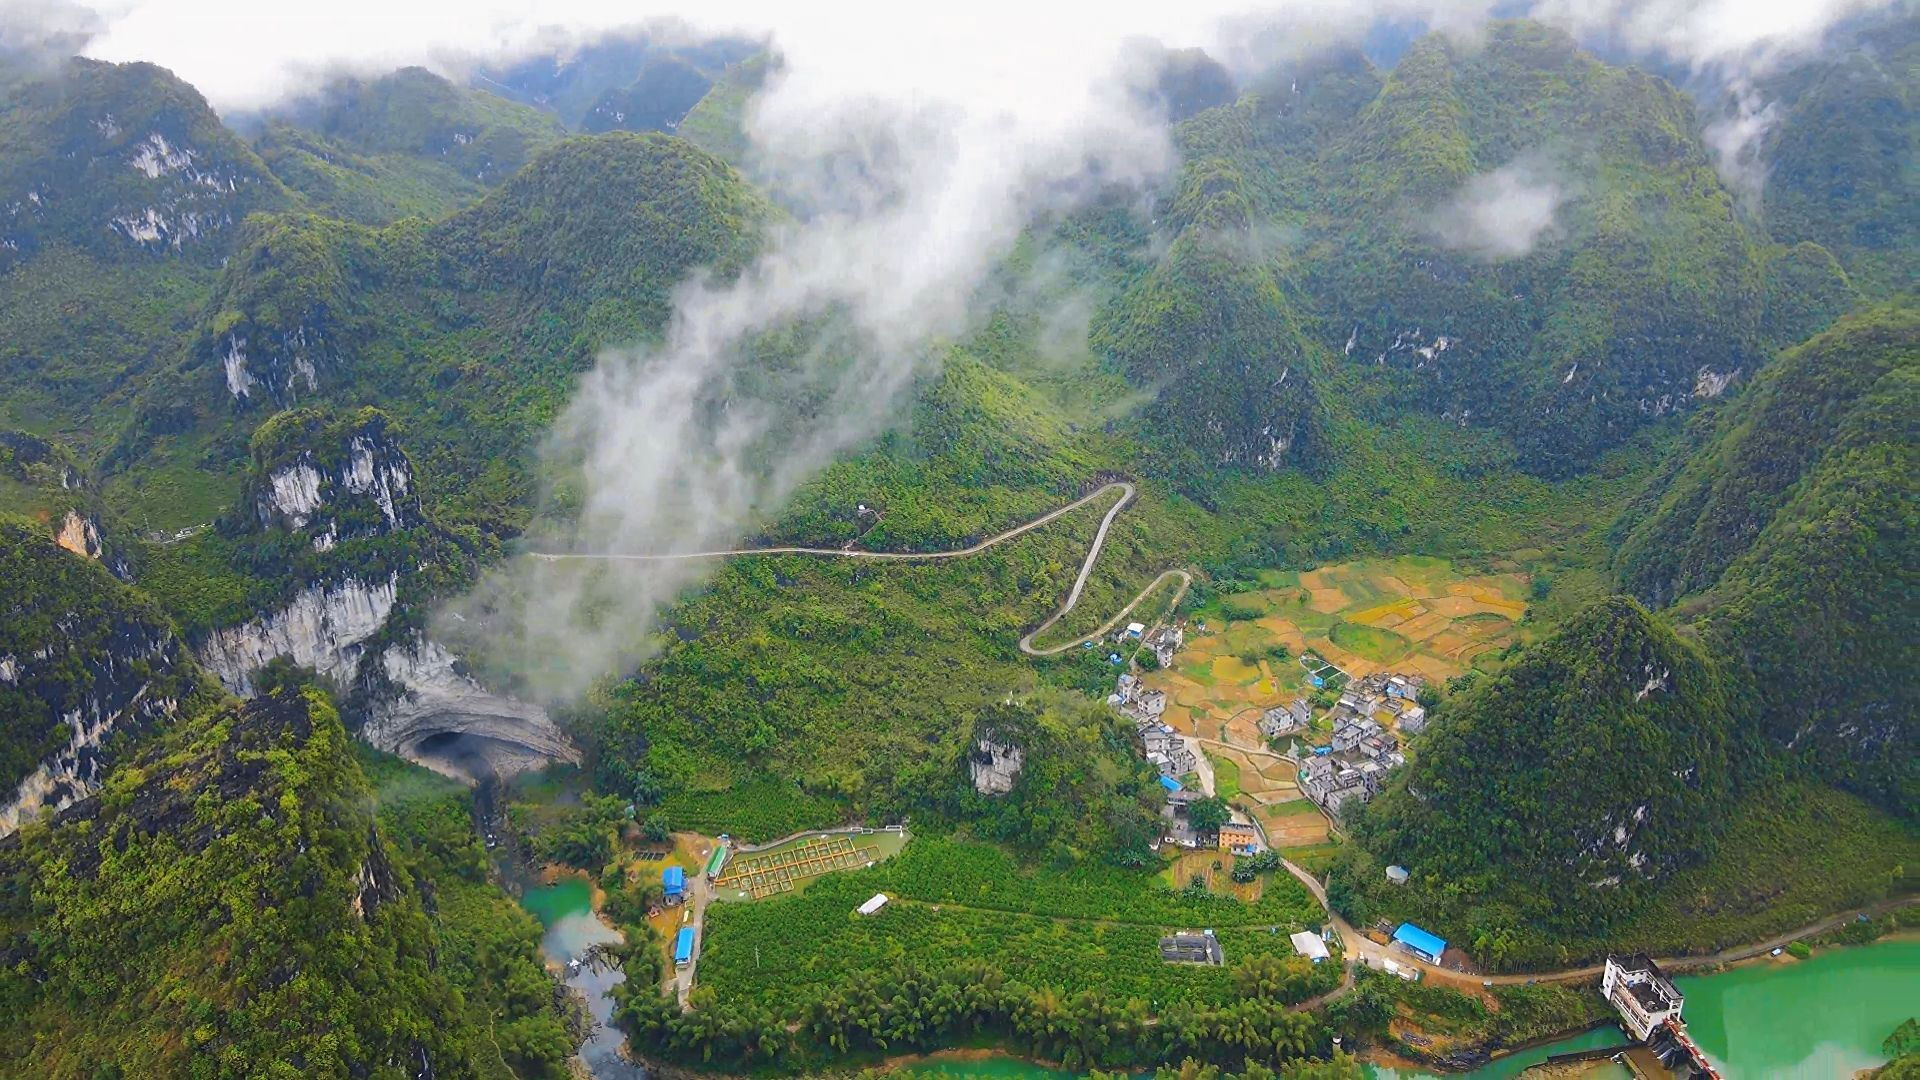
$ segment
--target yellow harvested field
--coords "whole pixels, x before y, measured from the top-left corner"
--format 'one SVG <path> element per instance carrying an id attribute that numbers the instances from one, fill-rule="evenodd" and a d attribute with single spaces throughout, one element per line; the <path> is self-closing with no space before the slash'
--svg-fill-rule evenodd
<path id="1" fill-rule="evenodd" d="M 1418 602 L 1408 596 L 1361 611 L 1345 615 L 1345 621 L 1375 626 L 1390 626 L 1413 617 L 1421 610 Z M 1389 618 L 1395 619 L 1393 624 L 1382 621 Z"/>
<path id="2" fill-rule="evenodd" d="M 1300 806 L 1301 800 L 1297 799 L 1290 802 L 1264 806 L 1257 813 L 1271 845 L 1278 847 L 1294 847 L 1325 843 L 1330 835 L 1327 819 L 1315 808 Z"/>
<path id="3" fill-rule="evenodd" d="M 1311 610 L 1323 614 L 1330 614 L 1341 611 L 1352 603 L 1346 593 L 1337 588 L 1311 589 L 1309 606 Z"/>
<path id="4" fill-rule="evenodd" d="M 1219 656 L 1211 662 L 1211 673 L 1216 681 L 1234 683 L 1253 681 L 1262 677 L 1258 667 L 1246 663 L 1236 656 Z"/>
<path id="5" fill-rule="evenodd" d="M 1398 626 L 1393 628 L 1396 633 L 1415 642 L 1425 641 L 1452 625 L 1453 620 L 1447 616 L 1429 611 Z"/>
<path id="6" fill-rule="evenodd" d="M 1461 673 L 1459 666 L 1446 660 L 1417 653 L 1402 661 L 1401 666 L 1408 669 L 1408 673 L 1419 673 L 1431 681 L 1442 681 Z"/>
<path id="7" fill-rule="evenodd" d="M 1263 745 L 1255 726 L 1260 711 L 1311 692 L 1297 658 L 1310 651 L 1356 677 L 1383 670 L 1417 673 L 1437 682 L 1464 673 L 1476 657 L 1501 650 L 1516 639 L 1530 582 L 1524 573 L 1467 574 L 1438 558 L 1367 559 L 1299 573 L 1298 584 L 1233 594 L 1230 605 L 1206 612 L 1207 632 L 1193 632 L 1174 670 L 1149 674 L 1146 683 L 1169 693 L 1168 721 L 1187 731 L 1217 732 L 1225 741 L 1244 746 Z M 1386 663 L 1369 660 L 1335 644 L 1332 635 L 1344 623 L 1365 633 L 1339 632 L 1350 643 L 1403 640 L 1409 648 L 1369 648 L 1369 652 L 1400 657 Z M 1285 648 L 1294 659 L 1268 659 L 1276 648 Z M 1224 614 L 1229 609 L 1254 616 L 1236 619 Z"/>
<path id="8" fill-rule="evenodd" d="M 1265 741 L 1258 731 L 1257 724 L 1261 711 L 1257 709 L 1248 709 L 1233 717 L 1226 725 L 1226 741 L 1244 746 L 1261 746 Z"/>

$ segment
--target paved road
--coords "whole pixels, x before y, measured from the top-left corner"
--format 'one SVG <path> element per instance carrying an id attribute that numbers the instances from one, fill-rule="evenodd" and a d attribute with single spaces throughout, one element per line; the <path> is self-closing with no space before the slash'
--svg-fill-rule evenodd
<path id="1" fill-rule="evenodd" d="M 695 946 L 692 958 L 686 967 L 674 971 L 674 984 L 679 1006 L 683 1010 L 687 1007 L 690 995 L 695 984 L 697 968 L 706 945 L 704 925 L 704 914 L 711 897 L 711 891 L 704 872 L 688 874 L 688 898 L 685 906 L 692 911 L 692 921 L 686 924 L 695 928 Z"/>
<path id="2" fill-rule="evenodd" d="M 1117 480 L 1037 518 L 964 548 L 933 552 L 877 552 L 846 548 L 776 546 L 662 554 L 527 552 L 528 557 L 552 562 L 574 561 L 666 562 L 756 555 L 793 554 L 903 562 L 952 560 L 976 555 L 1047 524 L 1109 494 L 1118 492 L 1121 496 L 1104 515 L 1064 605 L 1019 641 L 1018 648 L 1029 656 L 1051 656 L 1109 634 L 1160 586 L 1172 578 L 1181 582 L 1168 605 L 1168 611 L 1178 604 L 1191 584 L 1191 575 L 1183 570 L 1165 570 L 1122 609 L 1097 630 L 1060 645 L 1041 648 L 1033 645 L 1033 640 L 1075 610 L 1117 515 L 1137 496 L 1134 484 Z"/>
<path id="3" fill-rule="evenodd" d="M 1506 985 L 1553 982 L 1581 982 L 1599 979 L 1604 963 L 1546 972 L 1493 975 L 1477 975 L 1428 964 L 1403 951 L 1382 946 L 1363 936 L 1329 907 L 1324 884 L 1304 868 L 1283 858 L 1282 865 L 1309 890 L 1326 912 L 1330 923 L 1341 936 L 1348 958 L 1377 969 L 1390 957 L 1396 964 L 1456 983 Z M 1766 954 L 1793 941 L 1822 934 L 1853 921 L 1861 914 L 1872 916 L 1920 902 L 1920 897 L 1906 897 L 1844 912 L 1763 941 L 1706 954 L 1659 958 L 1655 961 L 1666 971 L 1682 971 L 1736 962 Z M 1341 988 L 1315 1000 L 1316 1005 L 1335 999 L 1352 986 L 1350 976 Z"/>
<path id="4" fill-rule="evenodd" d="M 528 557 L 549 561 L 614 561 L 659 562 L 695 560 L 755 555 L 796 554 L 892 561 L 940 561 L 976 555 L 1045 525 L 1112 492 L 1119 491 L 1123 496 L 1104 519 L 1094 544 L 1096 552 L 1104 540 L 1107 528 L 1119 510 L 1134 498 L 1135 488 L 1131 483 L 1116 481 L 1032 520 L 965 548 L 934 552 L 877 552 L 846 548 L 828 548 L 797 546 L 774 546 L 663 554 L 573 553 L 527 552 Z M 1072 599 L 1076 598 L 1085 578 L 1084 567 L 1081 579 L 1076 584 Z"/>

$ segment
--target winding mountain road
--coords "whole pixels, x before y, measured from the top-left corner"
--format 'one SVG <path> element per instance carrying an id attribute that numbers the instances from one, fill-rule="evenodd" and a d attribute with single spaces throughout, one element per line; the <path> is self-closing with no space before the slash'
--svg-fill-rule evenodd
<path id="1" fill-rule="evenodd" d="M 1138 494 L 1133 483 L 1116 480 L 1036 518 L 964 548 L 932 552 L 886 552 L 787 545 L 659 554 L 527 552 L 527 557 L 551 562 L 572 561 L 660 562 L 787 554 L 902 562 L 955 560 L 977 555 L 1041 527 L 1117 491 L 1121 495 L 1103 517 L 1064 605 L 1018 642 L 1020 651 L 1030 656 L 1052 656 L 1109 633 L 1170 578 L 1181 582 L 1168 604 L 1168 611 L 1175 607 L 1191 585 L 1191 575 L 1183 569 L 1165 570 L 1115 615 L 1095 631 L 1055 646 L 1037 647 L 1032 642 L 1073 611 L 1078 604 L 1116 517 Z"/>

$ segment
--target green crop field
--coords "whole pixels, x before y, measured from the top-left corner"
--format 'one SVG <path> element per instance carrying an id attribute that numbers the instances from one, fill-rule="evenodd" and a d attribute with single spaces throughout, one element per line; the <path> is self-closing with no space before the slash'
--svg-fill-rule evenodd
<path id="1" fill-rule="evenodd" d="M 1335 624 L 1331 632 L 1331 641 L 1357 655 L 1382 664 L 1391 664 L 1405 657 L 1411 650 L 1411 643 L 1401 636 L 1390 631 L 1354 623 Z"/>
<path id="2" fill-rule="evenodd" d="M 1220 1004 L 1232 999 L 1231 966 L 1254 956 L 1291 957 L 1287 932 L 1320 922 L 1321 912 L 1302 887 L 1284 872 L 1271 875 L 1254 904 L 1215 894 L 1196 895 L 1161 886 L 1153 873 L 1086 864 L 1065 870 L 1023 869 L 1003 850 L 986 844 L 918 837 L 898 856 L 873 868 L 822 876 L 802 894 L 710 909 L 700 982 L 724 1002 L 787 1006 L 852 975 L 909 964 L 932 971 L 981 961 L 1032 987 L 1048 987 L 1065 994 L 1097 987 L 1113 999 Z M 1228 968 L 1165 964 L 1157 955 L 1157 937 L 1174 929 L 1214 927 L 1227 954 Z M 853 909 L 878 891 L 894 901 L 874 917 L 859 917 Z"/>

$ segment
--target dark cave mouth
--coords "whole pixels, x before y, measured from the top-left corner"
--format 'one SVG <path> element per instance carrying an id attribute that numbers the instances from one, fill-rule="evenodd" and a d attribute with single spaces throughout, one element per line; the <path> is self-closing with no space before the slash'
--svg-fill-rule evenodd
<path id="1" fill-rule="evenodd" d="M 551 754 L 520 742 L 484 734 L 449 728 L 429 732 L 401 749 L 401 756 L 430 769 L 469 783 L 478 783 L 490 777 L 501 777 L 543 766 L 555 759 Z"/>

